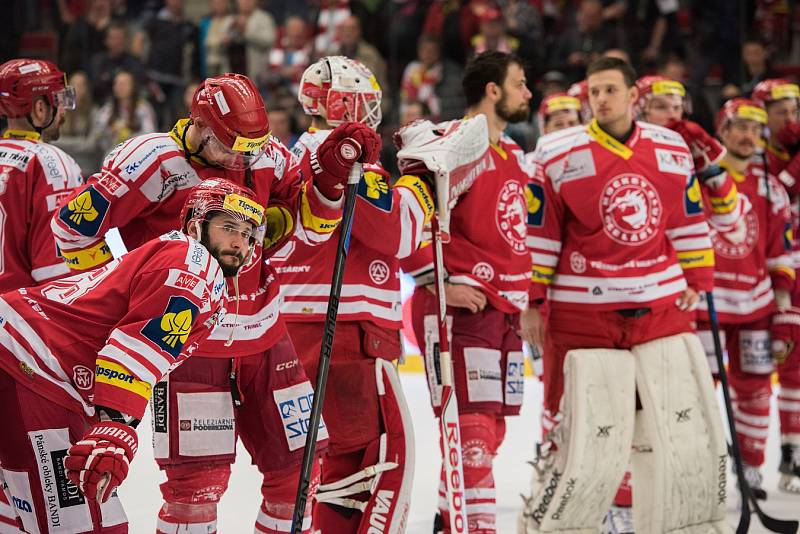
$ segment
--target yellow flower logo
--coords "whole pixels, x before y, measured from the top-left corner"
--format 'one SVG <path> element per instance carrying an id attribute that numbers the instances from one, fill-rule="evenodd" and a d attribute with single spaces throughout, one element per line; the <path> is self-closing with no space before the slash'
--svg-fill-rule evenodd
<path id="1" fill-rule="evenodd" d="M 373 172 L 364 172 L 364 178 L 367 189 L 367 195 L 369 198 L 376 199 L 380 198 L 382 194 L 387 194 L 389 190 L 388 184 L 381 174 Z"/>
<path id="2" fill-rule="evenodd" d="M 527 204 L 528 213 L 533 214 L 537 213 L 541 207 L 541 199 L 537 198 L 529 188 L 525 188 L 525 193 Z"/>
<path id="3" fill-rule="evenodd" d="M 176 313 L 171 312 L 164 314 L 161 320 L 161 329 L 168 334 L 161 338 L 170 347 L 175 348 L 179 341 L 182 345 L 185 343 L 190 333 L 192 325 L 192 314 L 191 310 L 187 309 Z"/>
<path id="4" fill-rule="evenodd" d="M 87 190 L 68 203 L 68 208 L 71 213 L 68 218 L 76 224 L 80 225 L 84 219 L 89 222 L 94 221 L 98 216 L 98 212 L 93 206 L 90 191 Z"/>
<path id="5" fill-rule="evenodd" d="M 692 182 L 687 191 L 687 198 L 693 203 L 700 203 L 702 196 L 699 181 L 696 177 L 692 179 Z"/>

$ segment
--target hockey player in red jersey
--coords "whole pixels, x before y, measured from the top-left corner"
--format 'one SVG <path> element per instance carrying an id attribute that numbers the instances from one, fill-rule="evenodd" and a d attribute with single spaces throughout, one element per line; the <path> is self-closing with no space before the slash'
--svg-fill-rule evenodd
<path id="1" fill-rule="evenodd" d="M 532 172 L 525 160 L 523 150 L 502 132 L 508 124 L 525 120 L 529 114 L 530 93 L 521 61 L 515 56 L 499 52 L 485 52 L 472 59 L 467 66 L 462 81 L 468 106 L 467 115 L 486 114 L 491 145 L 489 166 L 460 198 L 450 215 L 450 241 L 444 245 L 444 266 L 448 276 L 446 287 L 447 314 L 452 330 L 453 381 L 458 403 L 462 450 L 464 500 L 470 533 L 495 533 L 495 483 L 491 466 L 505 435 L 505 415 L 518 415 L 523 399 L 523 357 L 520 338 L 517 334 L 519 312 L 526 307 L 530 276 L 530 256 L 526 246 L 525 221 L 528 213 L 525 188 Z M 441 389 L 435 377 L 433 343 L 438 337 L 436 310 L 438 303 L 432 289 L 433 247 L 426 246 L 403 262 L 404 270 L 414 275 L 417 283 L 412 302 L 413 327 L 418 344 L 424 353 L 433 407 L 438 418 L 441 410 Z M 445 488 L 442 480 L 439 491 L 444 532 L 451 532 Z"/>
<path id="2" fill-rule="evenodd" d="M 775 369 L 770 340 L 772 317 L 776 310 L 790 315 L 790 295 L 795 283 L 795 274 L 791 254 L 791 218 L 788 195 L 775 176 L 766 172 L 758 150 L 767 122 L 767 114 L 757 102 L 742 97 L 727 101 L 719 113 L 717 120 L 717 132 L 728 152 L 721 164 L 727 173 L 735 178 L 739 192 L 749 198 L 752 209 L 743 219 L 742 224 L 732 232 L 717 232 L 713 237 L 716 258 L 714 294 L 716 298 L 716 307 L 729 358 L 729 380 L 735 397 L 734 416 L 748 484 L 758 498 L 766 498 L 760 468 L 764 461 L 770 414 L 771 376 Z M 778 365 L 778 375 L 782 385 L 795 392 L 800 384 L 797 365 L 792 361 Z M 784 440 L 800 433 L 800 425 L 787 418 L 781 428 Z M 713 353 L 710 332 L 706 332 L 707 352 Z M 699 321 L 698 330 L 708 330 L 708 323 Z M 699 316 L 707 321 L 702 303 Z"/>
<path id="3" fill-rule="evenodd" d="M 564 93 L 554 93 L 544 98 L 541 103 L 537 115 L 537 123 L 540 131 L 543 135 L 581 124 L 580 114 L 581 110 L 581 103 L 579 99 Z"/>
<path id="4" fill-rule="evenodd" d="M 323 414 L 330 441 L 321 463 L 321 478 L 313 513 L 313 529 L 326 533 L 368 533 L 380 524 L 386 532 L 404 532 L 408 515 L 414 467 L 412 422 L 393 361 L 401 356 L 400 334 L 401 324 L 399 260 L 419 248 L 423 227 L 430 219 L 434 204 L 428 185 L 415 176 L 403 176 L 390 186 L 387 172 L 377 164 L 364 167 L 364 178 L 360 183 L 340 302 Z M 372 73 L 359 62 L 340 56 L 324 57 L 306 69 L 301 81 L 298 98 L 306 113 L 313 118 L 310 130 L 302 135 L 293 149 L 304 176 L 311 176 L 318 149 L 334 127 L 346 122 L 360 122 L 374 129 L 380 124 L 381 91 Z M 337 235 L 322 246 L 312 247 L 295 240 L 272 258 L 281 277 L 282 311 L 291 339 L 312 382 L 316 379 L 321 340 L 336 251 Z"/>
<path id="5" fill-rule="evenodd" d="M 724 529 L 725 502 L 717 500 L 719 465 L 726 462 L 725 439 L 702 346 L 691 327 L 692 311 L 700 292 L 712 289 L 713 251 L 691 152 L 679 134 L 665 128 L 633 120 L 631 109 L 638 97 L 633 68 L 617 58 L 601 58 L 589 67 L 587 80 L 594 119 L 589 125 L 563 130 L 540 139 L 534 158 L 537 163 L 537 178 L 529 184 L 536 209 L 528 216 L 529 240 L 534 261 L 529 309 L 522 313 L 521 329 L 526 341 L 545 347 L 546 407 L 563 415 L 536 463 L 538 477 L 519 521 L 520 532 L 597 529 L 606 514 L 630 460 L 632 465 L 635 532 L 666 532 L 695 524 Z M 542 323 L 539 307 L 549 304 L 547 324 Z M 691 414 L 674 427 L 675 412 Z"/>
<path id="6" fill-rule="evenodd" d="M 766 146 L 766 156 L 769 173 L 778 177 L 791 197 L 793 236 L 793 263 L 796 270 L 800 264 L 800 244 L 797 239 L 800 228 L 800 216 L 798 204 L 800 200 L 800 122 L 800 86 L 783 79 L 769 79 L 761 82 L 753 89 L 752 98 L 764 106 L 767 114 L 767 127 L 769 134 Z M 781 456 L 779 489 L 793 493 L 800 493 L 800 330 L 794 326 L 800 322 L 798 315 L 800 307 L 800 287 L 795 283 L 792 298 L 792 308 L 773 317 L 772 335 L 776 350 L 774 355 L 780 378 L 780 388 L 777 399 L 781 425 Z"/>
<path id="7" fill-rule="evenodd" d="M 588 85 L 586 80 L 582 80 L 571 85 L 567 90 L 567 94 L 578 99 L 581 105 L 580 114 L 580 120 L 582 124 L 586 124 L 590 122 L 592 118 L 592 110 L 589 104 L 588 91 Z"/>
<path id="8" fill-rule="evenodd" d="M 234 277 L 252 250 L 264 213 L 251 190 L 221 179 L 204 181 L 190 192 L 178 226 L 183 231 L 172 231 L 148 242 L 136 250 L 93 271 L 78 274 L 39 286 L 6 293 L 0 297 L 0 415 L 4 424 L 4 436 L 0 443 L 0 460 L 9 500 L 13 502 L 18 524 L 25 532 L 128 532 L 127 520 L 115 490 L 125 479 L 138 446 L 136 427 L 142 418 L 156 381 L 191 355 L 207 337 L 224 311 L 225 277 Z"/>
<path id="9" fill-rule="evenodd" d="M 108 228 L 117 226 L 128 247 L 136 246 L 150 234 L 170 228 L 189 187 L 210 174 L 221 173 L 235 183 L 250 184 L 266 210 L 266 236 L 263 249 L 260 242 L 238 277 L 238 289 L 230 285 L 227 308 L 231 312 L 195 355 L 200 357 L 177 370 L 155 388 L 153 399 L 155 457 L 168 478 L 161 488 L 165 502 L 159 514 L 158 532 L 216 532 L 217 504 L 227 487 L 238 435 L 264 477 L 261 490 L 264 497 L 255 528 L 266 533 L 289 531 L 312 391 L 289 338 L 279 311 L 279 287 L 274 269 L 263 261 L 282 240 L 293 238 L 313 246 L 327 240 L 340 222 L 343 187 L 355 158 L 374 163 L 379 151 L 379 137 L 366 126 L 348 123 L 335 129 L 321 145 L 311 178 L 302 176 L 295 157 L 270 134 L 268 114 L 253 82 L 243 75 L 229 74 L 206 80 L 195 93 L 190 118 L 178 122 L 170 133 L 145 134 L 120 144 L 106 157 L 101 172 L 91 177 L 85 187 L 75 192 L 63 205 L 52 224 L 68 262 L 80 269 L 104 260 L 96 252 L 105 246 L 102 239 Z M 220 420 L 234 423 L 184 429 L 185 420 Z M 310 528 L 310 509 L 303 529 Z M 322 428 L 320 440 L 328 436 Z"/>
<path id="10" fill-rule="evenodd" d="M 49 229 L 50 218 L 59 201 L 82 183 L 80 168 L 71 157 L 48 142 L 58 139 L 65 112 L 76 108 L 73 88 L 65 85 L 65 75 L 52 63 L 40 60 L 14 59 L 0 65 L 0 115 L 7 117 L 8 125 L 0 140 L 0 293 L 39 283 L 66 275 L 69 270 L 58 255 L 56 244 Z"/>

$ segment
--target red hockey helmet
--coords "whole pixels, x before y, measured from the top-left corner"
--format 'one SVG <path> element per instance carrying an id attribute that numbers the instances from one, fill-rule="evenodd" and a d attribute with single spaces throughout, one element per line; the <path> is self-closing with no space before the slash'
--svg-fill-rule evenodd
<path id="1" fill-rule="evenodd" d="M 381 107 L 382 91 L 373 74 L 366 66 L 355 60 L 342 56 L 328 56 L 320 59 L 305 70 L 301 79 L 298 95 L 298 99 L 307 115 L 323 116 L 331 127 L 348 122 L 357 122 L 365 124 L 375 131 L 382 120 Z"/>
<path id="2" fill-rule="evenodd" d="M 576 98 L 579 100 L 581 107 L 580 116 L 582 124 L 586 124 L 591 121 L 593 116 L 589 102 L 588 81 L 583 79 L 582 81 L 574 83 L 567 89 L 567 94 Z"/>
<path id="3" fill-rule="evenodd" d="M 800 86 L 785 79 L 767 79 L 757 84 L 753 90 L 750 98 L 766 108 L 767 104 L 783 99 L 794 98 L 800 105 Z"/>
<path id="4" fill-rule="evenodd" d="M 182 208 L 180 216 L 180 222 L 182 229 L 190 221 L 203 222 L 208 216 L 210 212 L 218 211 L 223 212 L 238 220 L 252 224 L 256 229 L 263 225 L 265 212 L 263 206 L 256 201 L 256 195 L 251 189 L 222 178 L 211 178 L 202 181 L 191 190 Z"/>
<path id="5" fill-rule="evenodd" d="M 638 116 L 644 112 L 648 103 L 654 96 L 671 97 L 675 97 L 680 98 L 683 104 L 683 112 L 686 114 L 691 113 L 691 104 L 684 86 L 679 82 L 660 75 L 653 75 L 639 78 L 636 82 L 636 86 L 639 92 L 639 96 L 634 107 L 634 114 Z"/>
<path id="6" fill-rule="evenodd" d="M 57 68 L 55 64 L 47 61 L 28 59 L 12 59 L 0 65 L 0 114 L 9 118 L 26 117 L 31 111 L 36 97 L 44 97 L 53 108 L 61 106 L 65 109 L 74 110 L 76 105 L 76 101 L 74 89 L 66 84 L 65 74 Z"/>
<path id="7" fill-rule="evenodd" d="M 558 92 L 550 95 L 544 98 L 541 103 L 538 110 L 537 117 L 539 129 L 543 130 L 547 120 L 551 114 L 560 111 L 573 111 L 580 121 L 581 107 L 581 103 L 579 99 L 562 92 Z"/>
<path id="8" fill-rule="evenodd" d="M 720 110 L 717 116 L 715 126 L 717 132 L 721 131 L 728 123 L 736 119 L 743 120 L 751 120 L 766 126 L 767 120 L 767 116 L 763 107 L 757 102 L 751 99 L 743 98 L 735 98 L 726 102 Z"/>
<path id="9" fill-rule="evenodd" d="M 268 115 L 262 98 L 252 81 L 244 75 L 228 73 L 221 76 L 207 79 L 197 88 L 192 101 L 191 118 L 194 123 L 200 126 L 204 145 L 213 162 L 227 168 L 238 169 L 248 168 L 262 155 L 268 146 L 270 134 Z"/>

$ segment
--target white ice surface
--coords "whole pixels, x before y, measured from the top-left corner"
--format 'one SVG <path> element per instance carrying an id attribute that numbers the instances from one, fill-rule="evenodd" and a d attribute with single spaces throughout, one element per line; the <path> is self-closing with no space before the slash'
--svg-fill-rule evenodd
<path id="1" fill-rule="evenodd" d="M 533 457 L 534 444 L 539 435 L 539 417 L 542 392 L 539 382 L 528 378 L 525 402 L 521 416 L 508 419 L 506 439 L 495 462 L 495 476 L 497 488 L 498 533 L 514 533 L 516 518 L 521 506 L 520 493 L 529 493 L 530 468 L 525 462 Z M 401 374 L 411 413 L 415 416 L 416 466 L 408 533 L 427 534 L 431 532 L 432 519 L 436 509 L 439 467 L 436 427 L 429 403 L 423 374 Z M 131 533 L 154 533 L 157 513 L 161 503 L 158 484 L 164 480 L 153 459 L 149 418 L 140 425 L 140 447 L 129 476 L 119 491 L 129 517 Z M 220 504 L 218 525 L 220 534 L 236 534 L 252 532 L 260 500 L 260 477 L 243 447 L 239 446 L 237 462 L 234 466 L 229 489 Z M 777 492 L 779 452 L 777 421 L 776 414 L 771 423 L 767 462 L 764 467 L 765 487 L 769 492 L 769 501 L 763 505 L 765 511 L 781 518 L 800 518 L 800 498 Z M 729 521 L 734 527 L 738 521 L 736 490 L 733 484 L 735 477 L 729 478 Z M 750 533 L 765 533 L 754 514 Z"/>

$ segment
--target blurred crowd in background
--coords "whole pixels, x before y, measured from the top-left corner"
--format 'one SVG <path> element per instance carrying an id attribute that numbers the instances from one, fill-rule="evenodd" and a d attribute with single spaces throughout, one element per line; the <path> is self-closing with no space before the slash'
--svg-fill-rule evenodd
<path id="1" fill-rule="evenodd" d="M 467 57 L 485 50 L 514 51 L 528 62 L 528 83 L 534 92 L 533 111 L 542 97 L 583 79 L 586 66 L 600 55 L 614 55 L 631 60 L 640 75 L 657 72 L 684 83 L 692 96 L 694 118 L 711 131 L 712 117 L 723 100 L 748 92 L 762 79 L 779 76 L 795 79 L 800 75 L 800 5 L 787 0 L 163 0 L 0 0 L 8 24 L 0 36 L 0 62 L 15 57 L 34 57 L 56 61 L 78 93 L 78 109 L 68 115 L 58 144 L 78 160 L 86 176 L 98 168 L 102 155 L 120 141 L 141 133 L 169 130 L 177 119 L 188 116 L 188 104 L 199 80 L 226 72 L 242 72 L 256 81 L 269 109 L 272 133 L 290 147 L 309 124 L 296 100 L 297 85 L 305 68 L 321 55 L 341 54 L 360 60 L 372 70 L 383 90 L 383 133 L 388 137 L 400 125 L 421 117 L 444 121 L 462 116 L 461 71 Z M 509 132 L 525 149 L 533 149 L 538 135 L 533 112 L 530 121 Z"/>

